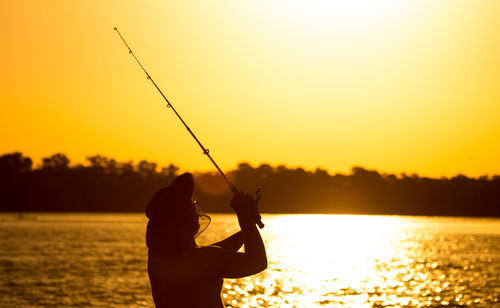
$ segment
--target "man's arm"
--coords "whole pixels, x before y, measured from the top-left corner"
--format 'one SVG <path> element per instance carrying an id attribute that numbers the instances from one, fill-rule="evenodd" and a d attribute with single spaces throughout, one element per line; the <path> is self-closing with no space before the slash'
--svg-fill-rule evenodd
<path id="1" fill-rule="evenodd" d="M 223 240 L 212 244 L 211 246 L 216 246 L 224 249 L 230 251 L 236 252 L 243 246 L 244 240 L 243 234 L 242 231 L 240 231 Z"/>
<path id="2" fill-rule="evenodd" d="M 227 278 L 237 278 L 252 275 L 263 271 L 267 266 L 267 258 L 264 244 L 257 228 L 256 223 L 253 217 L 256 209 L 256 202 L 249 194 L 237 193 L 231 202 L 231 206 L 236 212 L 241 229 L 241 233 L 244 241 L 244 252 L 240 253 L 226 250 L 218 247 L 208 247 L 212 257 L 217 263 L 217 271 L 220 276 Z"/>

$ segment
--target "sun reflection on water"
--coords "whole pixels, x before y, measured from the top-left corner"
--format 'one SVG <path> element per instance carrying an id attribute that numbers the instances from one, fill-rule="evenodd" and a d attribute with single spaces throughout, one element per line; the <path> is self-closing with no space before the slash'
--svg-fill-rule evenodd
<path id="1" fill-rule="evenodd" d="M 412 223 L 406 221 L 392 218 L 394 217 L 341 215 L 336 216 L 316 215 L 304 215 L 304 216 L 280 218 L 273 220 L 272 228 L 276 234 L 281 234 L 287 236 L 274 243 L 279 243 L 279 247 L 270 247 L 272 257 L 280 260 L 279 267 L 286 269 L 296 269 L 287 279 L 295 286 L 281 291 L 300 291 L 302 295 L 301 302 L 306 302 L 310 304 L 335 302 L 348 300 L 352 304 L 361 305 L 367 302 L 368 297 L 367 290 L 374 292 L 379 288 L 384 288 L 389 285 L 395 287 L 398 283 L 392 279 L 383 280 L 378 278 L 375 261 L 388 261 L 396 255 L 395 246 L 389 242 L 393 239 L 389 235 L 400 233 Z"/>
<path id="2" fill-rule="evenodd" d="M 241 279 L 227 279 L 221 293 L 226 307 L 452 307 L 500 307 L 500 219 L 428 217 L 324 215 L 262 215 L 267 228 L 261 229 L 268 253 L 269 267 L 263 273 Z M 0 216 L 0 253 L 0 296 L 0 307 L 153 307 L 146 268 L 147 250 L 144 241 L 146 220 L 143 214 L 36 214 L 36 219 L 15 220 Z M 208 244 L 221 239 L 239 229 L 235 215 L 213 214 L 211 227 L 198 238 L 201 244 Z"/>
<path id="3" fill-rule="evenodd" d="M 492 269 L 482 274 L 467 272 L 467 267 L 479 261 L 487 265 L 493 261 L 485 254 L 473 256 L 475 249 L 462 251 L 456 256 L 455 251 L 465 248 L 459 239 L 446 233 L 446 229 L 435 230 L 435 225 L 425 219 L 395 216 L 327 215 L 287 215 L 267 218 L 267 227 L 263 233 L 267 246 L 270 264 L 268 270 L 256 277 L 227 283 L 225 295 L 235 301 L 235 306 L 240 307 L 384 307 L 469 305 L 483 302 L 487 299 L 498 303 L 498 294 L 464 292 L 480 275 L 485 276 L 484 286 L 495 292 L 500 287 L 491 273 L 498 275 L 498 270 Z M 498 250 L 492 254 L 498 263 Z M 245 300 L 243 306 L 239 300 L 242 293 L 241 300 Z M 468 241 L 467 246 L 475 245 Z"/>

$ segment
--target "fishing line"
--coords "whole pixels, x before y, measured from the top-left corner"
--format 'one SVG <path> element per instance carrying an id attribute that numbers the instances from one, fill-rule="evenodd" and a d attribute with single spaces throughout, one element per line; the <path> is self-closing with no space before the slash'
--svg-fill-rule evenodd
<path id="1" fill-rule="evenodd" d="M 167 104 L 166 106 L 173 111 L 184 126 L 195 140 L 202 150 L 204 155 L 206 155 L 215 167 L 219 173 L 223 178 L 230 189 L 235 195 L 241 193 L 235 186 L 227 177 L 211 156 L 208 149 L 203 146 L 202 144 L 189 127 L 176 110 L 151 77 L 145 68 L 133 52 L 121 34 L 115 26 L 114 29 L 117 33 L 126 46 L 129 52 L 140 66 L 147 76 L 147 79 L 151 81 L 152 83 L 159 92 L 166 102 Z M 258 225 L 260 229 L 264 227 L 264 225 L 261 221 L 260 213 L 259 215 L 257 211 L 255 219 Z M 257 191 L 257 197 L 256 201 L 260 200 L 260 187 Z"/>

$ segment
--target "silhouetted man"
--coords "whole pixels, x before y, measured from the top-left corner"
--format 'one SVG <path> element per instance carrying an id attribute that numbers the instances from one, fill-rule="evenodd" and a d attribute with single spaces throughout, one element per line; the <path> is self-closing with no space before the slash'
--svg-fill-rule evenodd
<path id="1" fill-rule="evenodd" d="M 239 278 L 259 273 L 267 267 L 267 258 L 265 249 L 262 239 L 254 221 L 253 216 L 256 210 L 256 202 L 251 195 L 242 193 L 235 194 L 231 202 L 231 206 L 237 215 L 241 231 L 222 241 L 205 247 L 198 247 L 194 239 L 200 232 L 200 213 L 192 199 L 194 181 L 191 174 L 185 173 L 178 177 L 167 187 L 157 192 L 146 207 L 146 214 L 149 219 L 146 236 L 146 242 L 149 249 L 148 270 L 154 301 L 157 308 L 170 307 L 224 307 L 220 294 L 224 278 Z M 237 252 L 244 243 L 245 253 Z"/>

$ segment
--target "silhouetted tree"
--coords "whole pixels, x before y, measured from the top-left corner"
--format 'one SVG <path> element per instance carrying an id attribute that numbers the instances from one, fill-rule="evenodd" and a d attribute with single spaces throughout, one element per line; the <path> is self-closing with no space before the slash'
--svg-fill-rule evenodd
<path id="1" fill-rule="evenodd" d="M 19 152 L 13 152 L 13 153 L 2 155 L 0 158 L 0 200 L 1 210 L 8 211 L 23 211 L 26 202 L 25 179 L 30 172 L 33 164 L 31 159 L 29 157 L 25 157 Z"/>
<path id="2" fill-rule="evenodd" d="M 358 166 L 353 167 L 350 174 L 330 174 L 320 167 L 313 171 L 281 165 L 276 167 L 266 164 L 254 167 L 247 163 L 240 163 L 235 170 L 229 171 L 227 175 L 239 189 L 253 193 L 260 185 L 263 189 L 260 207 L 264 213 L 337 213 L 484 216 L 500 216 L 500 175 L 471 178 L 460 174 L 450 178 L 443 177 L 439 179 L 402 174 L 398 176 L 391 174 L 384 174 Z M 33 161 L 18 151 L 0 156 L 0 210 L 5 211 L 143 211 L 147 202 L 158 189 L 167 185 L 178 175 L 179 168 L 172 164 L 166 167 L 159 167 L 156 163 L 143 160 L 135 164 L 131 161 L 122 162 L 100 155 L 87 156 L 88 164 L 71 166 L 67 156 L 59 153 L 42 159 L 41 165 L 33 170 Z M 230 212 L 228 204 L 233 194 L 217 172 L 195 173 L 196 184 L 195 194 L 203 208 L 209 212 Z"/>
<path id="3" fill-rule="evenodd" d="M 70 161 L 65 154 L 59 153 L 55 154 L 50 157 L 42 159 L 42 169 L 67 169 L 69 165 Z"/>

